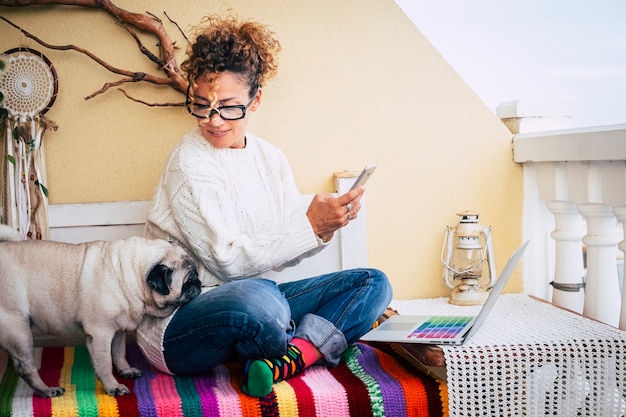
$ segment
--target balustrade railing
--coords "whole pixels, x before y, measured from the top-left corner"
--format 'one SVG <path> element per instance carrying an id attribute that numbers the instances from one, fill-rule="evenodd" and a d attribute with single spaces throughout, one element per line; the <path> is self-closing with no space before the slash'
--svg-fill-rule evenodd
<path id="1" fill-rule="evenodd" d="M 624 264 L 623 256 L 626 251 L 626 133 L 626 124 L 517 134 L 513 138 L 514 160 L 523 165 L 525 202 L 524 217 L 524 233 L 533 243 L 533 250 L 527 252 L 524 275 L 525 291 L 552 300 L 553 304 L 581 313 L 586 316 L 626 330 L 626 293 L 623 289 Z"/>

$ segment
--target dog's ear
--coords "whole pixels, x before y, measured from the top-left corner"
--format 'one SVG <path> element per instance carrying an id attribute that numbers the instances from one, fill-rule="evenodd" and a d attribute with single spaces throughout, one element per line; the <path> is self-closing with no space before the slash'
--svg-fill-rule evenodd
<path id="1" fill-rule="evenodd" d="M 147 283 L 150 288 L 160 294 L 165 295 L 169 295 L 172 281 L 172 269 L 162 264 L 156 264 L 151 270 L 148 275 L 147 279 Z"/>

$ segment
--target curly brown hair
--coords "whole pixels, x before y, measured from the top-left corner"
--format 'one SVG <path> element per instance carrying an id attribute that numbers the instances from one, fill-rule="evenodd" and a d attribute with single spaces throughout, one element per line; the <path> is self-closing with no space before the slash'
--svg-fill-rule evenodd
<path id="1" fill-rule="evenodd" d="M 195 81 L 200 77 L 206 77 L 209 82 L 214 84 L 215 80 L 211 75 L 227 71 L 237 74 L 250 86 L 250 96 L 254 95 L 256 90 L 276 75 L 278 66 L 277 56 L 282 46 L 266 26 L 251 20 L 241 21 L 231 14 L 226 17 L 214 15 L 204 17 L 196 28 L 194 38 L 190 43 L 185 61 L 181 65 L 181 69 L 185 72 L 192 89 L 196 87 Z M 213 97 L 217 96 L 213 89 Z"/>

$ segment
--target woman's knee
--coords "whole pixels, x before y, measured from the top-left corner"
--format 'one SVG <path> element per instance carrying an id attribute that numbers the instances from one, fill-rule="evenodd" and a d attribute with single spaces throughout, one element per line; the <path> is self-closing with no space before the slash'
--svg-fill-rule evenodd
<path id="1" fill-rule="evenodd" d="M 365 272 L 363 285 L 368 287 L 369 297 L 367 298 L 380 300 L 380 303 L 386 305 L 392 300 L 393 294 L 393 290 L 389 280 L 386 274 L 378 269 L 370 268 L 365 268 L 360 271 Z"/>
<path id="2" fill-rule="evenodd" d="M 241 340 L 236 346 L 236 350 L 245 357 L 270 357 L 282 355 L 286 349 L 287 344 L 291 338 L 293 327 L 291 319 L 291 311 L 287 300 L 274 282 L 261 279 L 248 279 L 246 284 L 240 286 L 237 290 L 245 291 L 245 296 L 238 296 L 240 307 L 247 312 L 247 318 L 246 325 L 248 334 L 252 335 L 251 339 Z"/>
<path id="3" fill-rule="evenodd" d="M 382 297 L 387 300 L 387 303 L 389 303 L 393 296 L 393 289 L 389 280 L 386 274 L 379 270 L 375 269 L 370 269 L 370 273 L 371 273 L 376 283 L 376 286 L 379 287 L 381 295 L 385 297 Z"/>
<path id="4" fill-rule="evenodd" d="M 256 317 L 266 316 L 290 319 L 289 305 L 284 296 L 276 284 L 272 281 L 261 279 L 243 279 L 245 280 L 231 282 L 208 292 L 219 291 L 220 303 L 227 304 L 229 310 L 235 310 L 241 312 L 248 312 Z"/>
<path id="5" fill-rule="evenodd" d="M 291 312 L 289 304 L 275 282 L 262 279 L 245 279 L 240 281 L 233 281 L 208 291 L 181 308 L 174 317 L 170 331 L 172 335 L 176 333 L 174 328 L 179 327 L 183 336 L 188 333 L 188 328 L 197 329 L 193 332 L 199 333 L 199 328 L 206 328 L 208 332 L 218 331 L 221 336 L 238 340 L 261 337 L 265 334 L 277 335 L 291 329 Z"/>

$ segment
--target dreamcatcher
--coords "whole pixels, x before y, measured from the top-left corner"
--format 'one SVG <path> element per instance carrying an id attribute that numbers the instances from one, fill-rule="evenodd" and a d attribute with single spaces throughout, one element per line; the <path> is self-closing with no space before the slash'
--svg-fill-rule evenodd
<path id="1" fill-rule="evenodd" d="M 35 239 L 48 239 L 48 199 L 43 138 L 45 131 L 49 128 L 56 130 L 56 124 L 43 116 L 54 103 L 58 90 L 58 81 L 56 71 L 48 59 L 38 51 L 26 48 L 15 48 L 0 54 L 0 121 L 2 154 L 0 184 L 2 188 L 1 195 L 1 222 L 19 230 L 24 237 Z"/>

